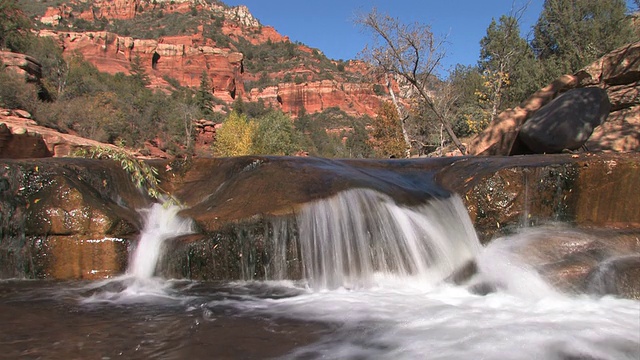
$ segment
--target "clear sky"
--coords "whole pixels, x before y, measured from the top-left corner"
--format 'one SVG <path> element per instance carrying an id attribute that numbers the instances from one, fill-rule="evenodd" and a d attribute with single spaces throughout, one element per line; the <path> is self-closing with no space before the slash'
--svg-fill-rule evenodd
<path id="1" fill-rule="evenodd" d="M 543 0 L 309 0 L 222 0 L 229 5 L 246 5 L 254 16 L 264 25 L 273 26 L 280 34 L 289 36 L 292 41 L 298 41 L 322 51 L 328 58 L 345 60 L 355 59 L 371 38 L 354 24 L 354 19 L 360 14 L 369 12 L 373 7 L 377 8 L 379 13 L 385 13 L 399 19 L 404 23 L 418 22 L 429 25 L 436 36 L 445 37 L 447 41 L 446 48 L 447 56 L 443 64 L 444 74 L 456 64 L 474 65 L 478 62 L 480 48 L 479 43 L 492 19 L 509 13 L 512 7 L 519 8 L 528 3 L 527 9 L 522 19 L 521 34 L 525 38 L 537 20 L 542 8 Z"/>

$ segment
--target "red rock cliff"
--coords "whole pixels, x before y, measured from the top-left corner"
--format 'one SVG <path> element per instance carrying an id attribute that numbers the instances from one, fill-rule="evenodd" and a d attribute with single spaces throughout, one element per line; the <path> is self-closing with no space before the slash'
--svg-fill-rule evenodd
<path id="1" fill-rule="evenodd" d="M 312 113 L 333 107 L 338 107 L 351 115 L 375 115 L 383 99 L 373 91 L 373 84 L 349 81 L 338 73 L 333 80 L 318 79 L 318 70 L 303 68 L 289 69 L 285 72 L 294 76 L 301 75 L 306 81 L 283 83 L 262 89 L 244 89 L 244 80 L 255 80 L 262 75 L 243 73 L 243 54 L 232 49 L 217 47 L 214 41 L 203 36 L 204 30 L 202 24 L 193 35 L 167 36 L 157 39 L 139 39 L 106 32 L 41 31 L 40 36 L 50 36 L 59 40 L 64 49 L 65 54 L 80 53 L 100 70 L 112 74 L 120 72 L 128 74 L 131 60 L 139 56 L 150 77 L 152 87 L 162 89 L 171 87 L 165 79 L 171 77 L 184 86 L 198 87 L 203 70 L 207 73 L 215 96 L 230 104 L 239 95 L 249 102 L 262 98 L 266 103 L 295 115 L 304 107 L 307 112 Z M 245 6 L 232 7 L 191 0 L 157 1 L 131 0 L 94 0 L 87 6 L 73 6 L 71 1 L 49 9 L 41 19 L 43 23 L 56 24 L 61 19 L 81 18 L 90 21 L 102 19 L 132 19 L 160 5 L 165 13 L 175 12 L 186 13 L 193 10 L 208 11 L 224 18 L 221 30 L 224 35 L 235 41 L 242 38 L 254 45 L 270 42 L 289 42 L 288 37 L 280 35 L 273 27 L 260 25 Z M 346 72 L 363 73 L 362 64 L 357 69 L 351 64 L 347 66 Z M 295 44 L 300 50 L 310 52 L 314 51 L 301 44 Z M 276 74 L 270 74 L 271 79 L 277 78 Z"/>

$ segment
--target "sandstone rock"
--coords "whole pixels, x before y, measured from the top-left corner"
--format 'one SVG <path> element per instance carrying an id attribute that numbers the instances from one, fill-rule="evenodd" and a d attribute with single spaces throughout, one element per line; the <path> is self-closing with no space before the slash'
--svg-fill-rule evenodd
<path id="1" fill-rule="evenodd" d="M 615 121 L 608 121 L 596 129 L 586 145 L 590 151 L 615 151 L 620 152 L 640 150 L 640 98 L 638 94 L 640 83 L 640 41 L 616 49 L 573 75 L 566 75 L 534 94 L 517 108 L 504 111 L 487 129 L 472 139 L 468 149 L 470 155 L 507 155 L 523 153 L 522 143 L 516 140 L 519 129 L 534 112 L 561 94 L 571 89 L 586 87 L 598 87 L 606 90 L 611 103 L 609 118 Z"/>
<path id="2" fill-rule="evenodd" d="M 52 129 L 36 125 L 34 121 L 14 116 L 8 116 L 0 115 L 3 127 L 0 131 L 0 158 L 24 158 L 61 157 L 68 156 L 77 150 L 83 148 L 102 146 L 116 148 L 113 145 L 101 143 L 96 141 L 69 134 L 64 134 Z"/>
<path id="3" fill-rule="evenodd" d="M 27 119 L 31 119 L 32 117 L 30 113 L 24 110 L 16 109 L 12 111 L 15 115 L 21 118 Z"/>
<path id="4" fill-rule="evenodd" d="M 551 84 L 535 93 L 518 107 L 502 112 L 487 129 L 473 138 L 469 143 L 467 151 L 469 155 L 509 155 L 515 146 L 514 144 L 520 127 L 531 114 L 553 99 L 560 90 L 572 87 L 577 83 L 577 78 L 567 75 L 558 79 Z"/>
<path id="5" fill-rule="evenodd" d="M 36 59 L 30 56 L 22 54 L 5 51 L 0 51 L 0 62 L 9 70 L 26 76 L 28 80 L 36 82 L 40 80 L 42 76 L 41 65 Z"/>
<path id="6" fill-rule="evenodd" d="M 13 277 L 50 278 L 64 279 L 71 278 L 102 278 L 120 273 L 126 268 L 128 240 L 139 232 L 142 220 L 136 210 L 148 206 L 150 200 L 134 186 L 129 177 L 115 162 L 99 160 L 75 159 L 31 159 L 27 160 L 3 160 L 0 166 L 0 210 L 2 215 L 0 219 L 0 257 L 15 266 L 10 271 L 24 271 L 7 274 L 10 270 L 0 263 L 0 273 Z"/>
<path id="7" fill-rule="evenodd" d="M 246 95 L 250 101 L 256 101 L 261 98 L 265 103 L 282 109 L 284 113 L 297 114 L 303 108 L 309 113 L 319 112 L 336 106 L 350 115 L 360 116 L 364 115 L 375 116 L 377 110 L 383 102 L 382 98 L 375 94 L 370 84 L 341 83 L 334 80 L 322 80 L 305 82 L 300 84 L 292 83 L 281 83 L 276 86 L 268 87 L 260 91 L 254 89 Z"/>
<path id="8" fill-rule="evenodd" d="M 582 88 L 568 91 L 538 110 L 520 129 L 518 137 L 533 153 L 559 153 L 566 149 L 577 150 L 587 141 L 595 128 L 603 123 L 609 114 L 610 106 L 606 91 L 598 88 Z"/>
<path id="9" fill-rule="evenodd" d="M 39 32 L 39 36 L 48 36 L 60 42 L 65 53 L 80 53 L 101 71 L 112 73 L 129 73 L 131 59 L 138 55 L 150 78 L 150 87 L 162 90 L 170 89 L 171 85 L 164 79 L 168 76 L 177 80 L 182 86 L 197 87 L 203 70 L 206 70 L 215 96 L 230 105 L 238 95 L 251 102 L 261 98 L 269 105 L 278 108 L 295 116 L 302 107 L 311 113 L 337 106 L 349 114 L 357 116 L 366 115 L 375 116 L 383 98 L 374 94 L 371 84 L 350 83 L 338 74 L 335 82 L 319 81 L 315 71 L 302 67 L 288 71 L 294 75 L 308 75 L 311 81 L 306 84 L 282 84 L 275 93 L 245 93 L 244 84 L 246 80 L 257 80 L 261 74 L 244 74 L 243 54 L 227 48 L 221 49 L 212 40 L 203 38 L 204 29 L 199 28 L 194 35 L 165 36 L 159 39 L 135 39 L 105 32 L 58 32 L 43 30 Z M 194 5 L 199 11 L 205 9 L 225 18 L 221 32 L 234 39 L 241 37 L 255 45 L 271 42 L 291 42 L 288 38 L 279 34 L 273 27 L 261 25 L 251 14 L 245 6 L 231 7 L 201 1 L 182 0 L 163 4 L 165 13 L 179 12 L 188 13 Z M 97 0 L 91 8 L 80 13 L 71 13 L 71 8 L 63 7 L 49 10 L 46 16 L 57 16 L 61 18 L 82 18 L 92 21 L 99 18 L 112 19 L 132 19 L 136 17 L 141 6 L 149 7 L 139 1 L 123 0 L 111 1 Z M 347 72 L 365 73 L 370 71 L 364 63 L 352 61 L 347 64 Z M 313 49 L 297 44 L 299 50 L 313 53 Z M 282 78 L 283 74 L 274 74 L 273 78 Z"/>

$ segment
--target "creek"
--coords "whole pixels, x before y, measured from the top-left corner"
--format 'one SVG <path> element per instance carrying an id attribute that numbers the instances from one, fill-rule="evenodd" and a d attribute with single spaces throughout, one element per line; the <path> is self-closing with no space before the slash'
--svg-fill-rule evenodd
<path id="1" fill-rule="evenodd" d="M 258 359 L 265 358 L 306 359 L 638 359 L 640 355 L 640 301 L 616 297 L 561 292 L 522 257 L 522 249 L 546 236 L 574 241 L 575 233 L 562 226 L 527 227 L 482 246 L 460 197 L 456 195 L 434 197 L 419 204 L 398 204 L 391 196 L 372 190 L 352 189 L 304 205 L 295 215 L 295 252 L 284 239 L 290 239 L 291 226 L 282 227 L 266 239 L 271 266 L 262 280 L 204 281 L 162 278 L 157 270 L 173 238 L 195 231 L 190 219 L 180 217 L 179 207 L 156 204 L 143 211 L 145 224 L 125 274 L 101 281 L 48 281 L 4 280 L 0 282 L 0 358 L 67 359 Z M 446 280 L 449 275 L 472 260 L 478 270 L 456 285 Z M 288 275 L 287 262 L 298 261 L 303 275 L 296 279 Z"/>

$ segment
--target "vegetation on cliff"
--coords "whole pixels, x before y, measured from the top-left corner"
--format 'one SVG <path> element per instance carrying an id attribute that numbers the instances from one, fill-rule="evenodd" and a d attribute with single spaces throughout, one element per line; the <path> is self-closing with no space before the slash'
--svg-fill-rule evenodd
<path id="1" fill-rule="evenodd" d="M 190 155 L 195 153 L 197 130 L 193 120 L 201 119 L 224 124 L 218 130 L 218 140 L 223 139 L 224 133 L 244 124 L 248 127 L 246 136 L 224 140 L 242 142 L 216 145 L 209 151 L 200 149 L 198 155 L 224 155 L 261 153 L 290 155 L 302 152 L 324 157 L 345 157 L 400 156 L 429 153 L 447 147 L 446 128 L 452 138 L 465 138 L 481 131 L 503 110 L 519 103 L 558 74 L 573 72 L 614 48 L 637 39 L 624 0 L 590 1 L 546 0 L 530 40 L 520 34 L 520 20 L 525 8 L 492 20 L 481 43 L 481 51 L 477 66 L 457 66 L 443 79 L 436 78 L 438 60 L 413 73 L 414 83 L 392 67 L 386 67 L 390 86 L 399 85 L 395 108 L 403 107 L 396 120 L 384 105 L 375 118 L 351 117 L 339 109 L 330 108 L 320 113 L 307 114 L 303 109 L 297 114 L 283 114 L 261 101 L 244 103 L 240 95 L 232 106 L 213 96 L 206 76 L 202 76 L 199 87 L 184 87 L 175 79 L 164 77 L 170 88 L 161 91 L 149 89 L 148 75 L 135 57 L 130 62 L 129 75 L 104 73 L 78 55 L 64 56 L 55 40 L 35 36 L 31 29 L 46 26 L 68 30 L 105 30 L 138 38 L 156 38 L 164 36 L 201 33 L 204 43 L 240 51 L 244 56 L 243 64 L 245 89 L 262 89 L 284 82 L 296 84 L 314 80 L 335 80 L 341 82 L 368 81 L 345 69 L 346 62 L 327 59 L 320 51 L 289 41 L 255 40 L 256 33 L 224 33 L 223 26 L 228 19 L 193 5 L 188 11 L 171 11 L 169 2 L 143 2 L 134 19 L 107 19 L 88 2 L 64 2 L 75 11 L 92 11 L 93 21 L 80 17 L 62 17 L 56 25 L 35 24 L 32 17 L 43 15 L 49 3 L 41 1 L 0 0 L 0 45 L 6 49 L 31 55 L 42 64 L 42 79 L 38 82 L 27 82 L 12 73 L 0 71 L 0 106 L 29 110 L 39 124 L 100 141 L 137 148 L 152 144 L 174 155 Z M 445 45 L 436 41 L 432 54 L 444 54 Z M 373 87 L 379 95 L 388 96 L 393 88 Z M 419 41 L 426 41 L 428 32 L 409 34 Z M 424 91 L 407 92 L 407 84 Z M 389 34 L 389 29 L 382 28 L 378 35 Z M 399 45 L 394 39 L 384 46 Z M 371 72 L 379 81 L 381 73 Z M 404 26 L 399 20 L 390 23 Z M 410 60 L 401 56 L 398 61 Z"/>

